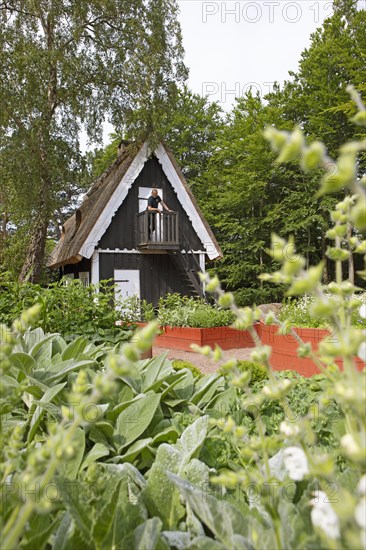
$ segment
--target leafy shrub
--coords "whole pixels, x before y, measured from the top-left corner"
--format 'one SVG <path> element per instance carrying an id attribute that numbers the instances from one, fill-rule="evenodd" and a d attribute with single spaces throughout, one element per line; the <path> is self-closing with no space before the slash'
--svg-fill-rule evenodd
<path id="1" fill-rule="evenodd" d="M 323 412 L 318 405 L 319 397 L 327 393 L 330 384 L 328 379 L 322 375 L 315 375 L 311 377 L 304 377 L 293 371 L 281 371 L 277 374 L 279 379 L 283 379 L 292 380 L 293 384 L 287 395 L 288 404 L 296 419 L 305 418 L 308 414 L 313 429 L 317 431 L 317 444 L 325 447 L 330 445 L 330 434 L 320 433 L 319 424 L 324 421 L 331 428 L 334 421 L 340 422 L 344 422 L 344 415 L 334 399 L 329 399 Z M 280 427 L 280 423 L 286 419 L 285 410 L 277 403 L 274 402 L 265 404 L 262 411 L 267 418 L 268 423 L 267 428 L 272 433 L 277 433 Z M 337 446 L 339 441 L 335 438 L 332 438 L 332 445 Z"/>
<path id="2" fill-rule="evenodd" d="M 151 345 L 156 326 L 143 328 L 134 343 L 117 345 L 113 350 L 105 344 L 96 346 L 81 336 L 68 344 L 60 335 L 45 335 L 41 329 L 25 330 L 28 323 L 36 324 L 43 309 L 38 305 L 23 313 L 10 330 L 4 325 L 0 327 L 2 381 L 0 399 L 3 441 L 1 448 L 0 474 L 7 485 L 2 485 L 2 504 L 6 511 L 3 539 L 7 548 L 17 547 L 20 540 L 30 548 L 45 548 L 59 540 L 68 548 L 86 547 L 94 550 L 113 547 L 106 543 L 106 536 L 115 537 L 114 517 L 118 517 L 118 547 L 133 548 L 147 535 L 149 546 L 153 537 L 161 538 L 161 546 L 166 549 L 170 534 L 160 535 L 163 524 L 166 532 L 179 530 L 180 519 L 186 513 L 179 501 L 179 489 L 167 478 L 170 472 L 164 453 L 174 455 L 174 463 L 187 481 L 196 481 L 197 467 L 203 483 L 208 483 L 209 467 L 198 458 L 206 435 L 211 429 L 206 411 L 214 401 L 228 390 L 228 385 L 220 375 L 202 376 L 191 364 L 176 364 L 176 371 L 164 355 L 139 362 L 140 353 Z M 39 500 L 30 496 L 34 485 L 39 488 Z M 19 486 L 26 490 L 23 502 Z"/>
<path id="3" fill-rule="evenodd" d="M 184 369 L 189 369 L 192 373 L 195 378 L 201 378 L 203 375 L 199 368 L 197 367 L 193 364 L 191 362 L 177 359 L 174 359 L 172 363 L 174 370 L 178 371 Z"/>
<path id="4" fill-rule="evenodd" d="M 229 310 L 225 310 L 210 306 L 201 306 L 191 312 L 189 316 L 188 315 L 187 326 L 195 328 L 211 328 L 221 326 L 226 326 L 230 325 L 234 322 L 235 318 L 234 314 Z"/>
<path id="5" fill-rule="evenodd" d="M 164 297 L 160 297 L 158 303 L 158 310 L 173 310 L 178 309 L 182 307 L 191 305 L 192 306 L 200 304 L 204 304 L 204 300 L 181 295 L 180 293 L 167 293 Z"/>
<path id="6" fill-rule="evenodd" d="M 237 367 L 239 371 L 244 372 L 250 371 L 251 375 L 250 382 L 251 385 L 261 382 L 268 379 L 268 375 L 267 370 L 265 366 L 261 365 L 248 361 L 241 360 L 237 362 Z"/>
<path id="7" fill-rule="evenodd" d="M 145 300 L 142 300 L 135 296 L 126 299 L 120 302 L 120 310 L 119 317 L 127 323 L 136 322 L 147 322 L 158 319 L 161 326 L 171 326 L 201 328 L 208 328 L 220 326 L 226 326 L 232 324 L 235 319 L 235 315 L 229 310 L 220 308 L 216 305 L 210 305 L 202 299 L 184 296 L 176 293 L 167 295 L 163 298 L 160 298 L 156 308 Z"/>
<path id="8" fill-rule="evenodd" d="M 156 308 L 145 300 L 141 300 L 137 297 L 132 297 L 121 302 L 121 316 L 124 321 L 129 322 L 141 321 L 146 322 L 151 321 L 156 318 L 162 326 L 172 326 L 202 328 L 208 328 L 220 326 L 226 326 L 232 324 L 235 319 L 235 315 L 229 310 L 219 308 L 215 305 L 211 305 L 207 303 L 202 299 L 184 296 L 177 293 L 167 294 L 164 298 L 160 298 Z"/>
<path id="9" fill-rule="evenodd" d="M 156 315 L 156 312 L 153 304 L 149 303 L 144 299 L 141 300 L 138 296 L 131 296 L 120 301 L 119 304 L 120 311 L 119 314 L 119 318 L 128 323 L 131 322 L 149 322 L 155 319 Z"/>
<path id="10" fill-rule="evenodd" d="M 265 285 L 261 288 L 241 288 L 234 291 L 235 302 L 238 307 L 251 306 L 254 304 L 258 305 L 270 303 L 275 303 L 282 302 L 284 295 L 285 290 L 283 286 L 279 285 L 278 287 L 268 286 Z"/>
<path id="11" fill-rule="evenodd" d="M 235 316 L 231 311 L 207 304 L 204 300 L 195 298 L 182 296 L 176 293 L 160 299 L 158 307 L 158 318 L 161 325 L 188 327 L 197 328 L 210 328 L 220 326 L 226 326 L 231 324 L 235 321 Z"/>
<path id="12" fill-rule="evenodd" d="M 298 327 L 321 328 L 329 328 L 330 324 L 317 314 L 313 312 L 314 305 L 315 303 L 314 298 L 308 295 L 305 295 L 298 299 L 288 298 L 282 307 L 278 318 L 283 322 L 287 322 L 292 326 Z M 366 303 L 366 293 L 352 295 L 354 302 L 351 320 L 353 326 L 361 328 L 366 328 L 366 320 L 361 318 L 359 314 L 359 306 Z"/>
<path id="13" fill-rule="evenodd" d="M 129 338 L 131 334 L 127 325 L 115 326 L 115 322 L 120 318 L 120 312 L 114 308 L 114 287 L 110 281 L 103 281 L 98 285 L 84 286 L 81 281 L 64 279 L 45 288 L 37 284 L 12 282 L 8 277 L 3 276 L 0 280 L 0 322 L 10 326 L 15 319 L 20 316 L 21 312 L 37 303 L 42 305 L 37 324 L 44 332 L 59 333 L 69 342 L 81 334 L 96 342 L 106 342 L 115 343 Z"/>

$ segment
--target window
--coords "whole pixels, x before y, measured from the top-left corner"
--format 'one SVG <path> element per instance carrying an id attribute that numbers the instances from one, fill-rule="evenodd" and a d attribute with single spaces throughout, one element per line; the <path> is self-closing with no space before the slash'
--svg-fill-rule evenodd
<path id="1" fill-rule="evenodd" d="M 70 274 L 64 274 L 63 277 L 63 284 L 66 286 L 71 283 L 72 280 L 74 280 L 74 274 L 72 273 L 68 273 Z"/>
<path id="2" fill-rule="evenodd" d="M 85 287 L 89 286 L 90 283 L 89 278 L 89 272 L 79 272 L 79 279 Z"/>

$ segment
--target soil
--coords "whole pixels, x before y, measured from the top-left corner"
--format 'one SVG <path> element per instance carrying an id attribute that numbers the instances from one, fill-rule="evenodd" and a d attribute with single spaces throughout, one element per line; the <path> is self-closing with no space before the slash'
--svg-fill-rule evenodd
<path id="1" fill-rule="evenodd" d="M 250 360 L 250 354 L 253 350 L 253 348 L 242 348 L 223 351 L 223 359 L 218 363 L 214 362 L 213 360 L 198 353 L 179 350 L 167 349 L 155 346 L 153 348 L 153 356 L 161 354 L 167 351 L 168 353 L 167 357 L 171 360 L 178 359 L 190 362 L 201 370 L 202 373 L 212 373 L 218 370 L 220 363 L 225 361 L 231 358 L 235 358 L 239 360 Z"/>

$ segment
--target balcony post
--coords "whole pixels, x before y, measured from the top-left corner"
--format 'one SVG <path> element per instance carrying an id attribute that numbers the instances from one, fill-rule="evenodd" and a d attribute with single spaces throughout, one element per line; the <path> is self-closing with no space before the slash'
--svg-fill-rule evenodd
<path id="1" fill-rule="evenodd" d="M 165 230 L 164 238 L 166 242 L 171 242 L 171 231 L 170 227 L 171 219 L 171 213 L 167 213 L 166 215 Z"/>

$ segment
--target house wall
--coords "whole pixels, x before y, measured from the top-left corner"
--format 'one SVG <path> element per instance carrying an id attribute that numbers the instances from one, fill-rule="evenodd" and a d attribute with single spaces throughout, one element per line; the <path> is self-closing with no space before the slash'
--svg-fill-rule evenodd
<path id="1" fill-rule="evenodd" d="M 91 259 L 89 259 L 83 258 L 81 261 L 75 264 L 68 264 L 62 267 L 62 275 L 64 275 L 73 274 L 75 279 L 79 278 L 79 272 L 89 272 L 89 279 L 91 275 Z"/>
<path id="2" fill-rule="evenodd" d="M 168 254 L 115 253 L 99 252 L 99 270 L 100 280 L 114 278 L 114 269 L 136 269 L 140 271 L 140 298 L 156 305 L 160 297 L 164 296 L 169 293 L 179 292 L 183 295 L 192 295 L 191 290 L 184 278 L 177 273 L 177 269 Z"/>
<path id="3" fill-rule="evenodd" d="M 147 161 L 139 175 L 136 179 L 123 203 L 117 211 L 109 227 L 99 242 L 98 248 L 103 249 L 136 249 L 137 245 L 137 215 L 139 210 L 138 191 L 138 187 L 155 187 L 162 188 L 164 200 L 171 209 L 179 213 L 179 224 L 188 239 L 193 250 L 203 250 L 203 245 L 196 233 L 186 213 L 183 209 L 173 188 L 164 173 L 161 166 L 155 156 Z"/>

